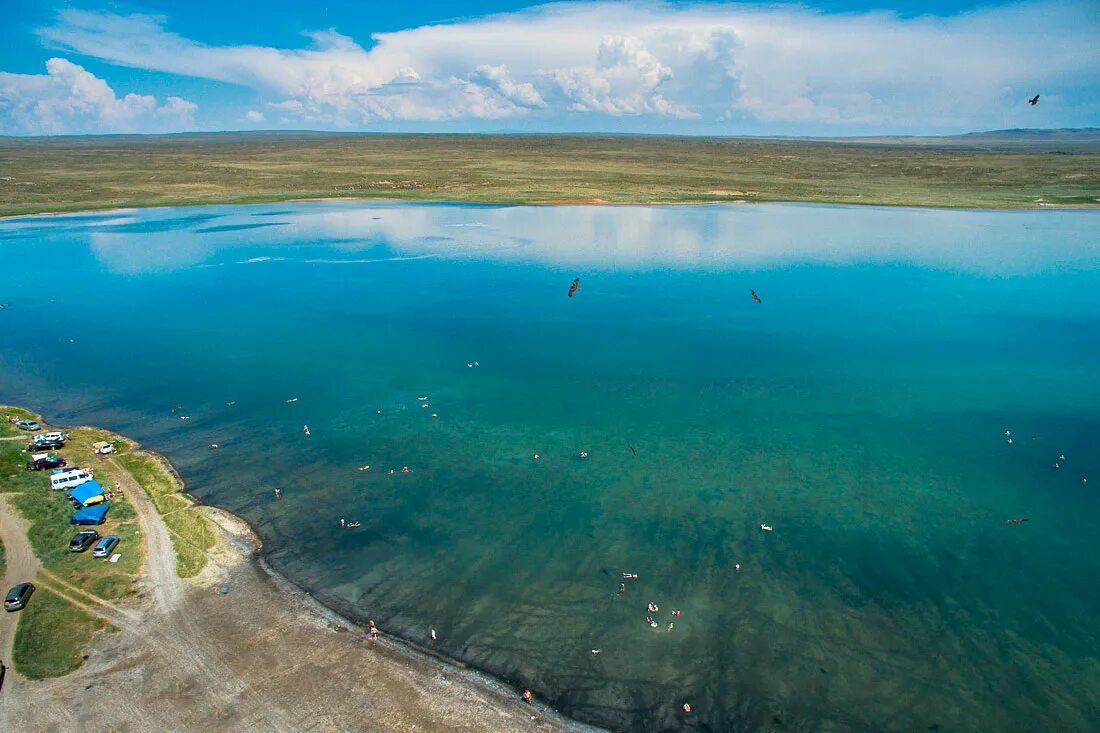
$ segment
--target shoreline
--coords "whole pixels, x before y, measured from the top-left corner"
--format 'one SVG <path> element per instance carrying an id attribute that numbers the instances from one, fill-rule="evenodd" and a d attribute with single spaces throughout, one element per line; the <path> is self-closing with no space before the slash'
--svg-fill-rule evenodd
<path id="1" fill-rule="evenodd" d="M 232 201 L 234 200 L 160 202 L 129 205 L 108 205 L 60 210 L 49 210 L 14 214 L 0 213 L 0 223 L 25 219 L 119 213 L 157 209 L 195 208 L 229 206 L 256 206 L 285 203 L 342 202 L 475 206 L 496 207 L 621 207 L 626 208 L 734 205 L 791 205 L 821 207 L 838 207 L 922 210 L 970 213 L 999 213 L 1053 211 L 1100 211 L 1100 203 L 1057 204 L 1041 202 L 1031 206 L 1011 207 L 956 207 L 916 204 L 900 204 L 845 201 L 830 202 L 800 199 L 761 199 L 745 197 L 716 198 L 697 201 L 670 201 L 618 202 L 594 199 L 517 201 L 482 201 L 458 199 L 431 199 L 390 197 L 362 197 L 318 196 L 314 197 L 283 197 L 268 199 Z"/>
<path id="2" fill-rule="evenodd" d="M 718 196 L 692 201 L 672 201 L 660 200 L 623 202 L 595 198 L 573 199 L 539 199 L 527 201 L 505 200 L 476 200 L 452 198 L 422 198 L 391 196 L 354 196 L 308 195 L 298 196 L 291 194 L 283 196 L 271 196 L 243 197 L 239 200 L 221 199 L 204 201 L 190 200 L 142 202 L 126 205 L 108 204 L 21 213 L 0 213 L 0 222 L 27 218 L 119 212 L 148 209 L 223 206 L 252 206 L 268 204 L 322 202 L 370 202 L 416 204 L 449 204 L 471 206 L 510 207 L 530 206 L 541 207 L 574 206 L 627 207 L 660 207 L 761 204 L 788 204 L 818 206 L 846 206 L 863 208 L 918 209 L 969 212 L 990 212 L 1079 211 L 1100 210 L 1100 202 L 1064 204 L 1051 202 L 1036 202 L 1027 206 L 986 207 L 930 205 L 915 203 L 888 203 L 851 200 L 826 201 L 794 198 L 762 198 L 755 196 Z"/>
<path id="3" fill-rule="evenodd" d="M 180 495 L 195 506 L 204 508 L 222 538 L 238 552 L 242 561 L 256 569 L 284 596 L 328 628 L 328 633 L 350 632 L 362 641 L 367 637 L 367 627 L 327 606 L 288 577 L 271 567 L 262 553 L 263 541 L 256 529 L 247 519 L 221 507 L 207 503 L 187 490 L 187 481 L 168 457 L 143 445 L 136 439 L 122 435 L 109 428 L 85 425 L 68 426 L 47 419 L 36 410 L 14 405 L 0 405 L 0 410 L 12 408 L 30 412 L 43 425 L 68 432 L 83 429 L 100 430 L 126 442 L 131 452 L 147 455 L 164 468 L 178 485 Z M 504 699 L 518 700 L 517 688 L 505 680 L 445 654 L 422 646 L 413 641 L 387 631 L 370 643 L 382 647 L 389 653 L 404 661 L 439 667 L 444 677 L 450 677 Z M 585 733 L 606 733 L 604 729 L 571 718 L 547 704 L 536 701 L 531 708 L 539 714 L 541 720 L 552 724 L 563 730 Z"/>

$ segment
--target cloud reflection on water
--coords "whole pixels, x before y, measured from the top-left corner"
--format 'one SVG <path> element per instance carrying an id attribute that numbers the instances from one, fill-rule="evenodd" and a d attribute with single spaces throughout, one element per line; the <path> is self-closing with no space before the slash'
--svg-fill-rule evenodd
<path id="1" fill-rule="evenodd" d="M 552 267 L 634 270 L 657 269 L 749 269 L 804 264 L 898 263 L 992 275 L 1024 274 L 1053 268 L 1094 269 L 1100 262 L 1100 226 L 1100 212 L 1082 211 L 1001 212 L 779 204 L 682 206 L 504 206 L 346 202 L 307 202 L 279 208 L 280 225 L 254 229 L 248 223 L 258 207 L 206 207 L 189 216 L 174 208 L 104 214 L 98 221 L 81 216 L 77 228 L 86 230 L 92 251 L 106 269 L 119 273 L 165 271 L 203 264 L 229 264 L 264 258 L 283 261 L 322 262 L 375 263 L 384 260 L 435 257 L 541 264 Z M 22 227 L 43 227 L 43 219 L 22 219 L 2 225 L 13 235 Z M 49 219 L 46 227 L 66 226 L 66 216 Z"/>

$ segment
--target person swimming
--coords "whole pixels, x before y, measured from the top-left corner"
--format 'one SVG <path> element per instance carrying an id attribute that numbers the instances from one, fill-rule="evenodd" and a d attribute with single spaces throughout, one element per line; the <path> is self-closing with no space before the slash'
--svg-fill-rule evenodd
<path id="1" fill-rule="evenodd" d="M 275 498 L 281 498 L 282 494 L 281 488 L 277 487 L 274 490 L 274 494 Z"/>
<path id="2" fill-rule="evenodd" d="M 619 589 L 618 592 L 620 595 L 625 593 L 626 588 L 625 583 L 620 583 Z"/>
<path id="3" fill-rule="evenodd" d="M 533 460 L 535 461 L 539 461 L 540 459 L 540 454 L 537 452 L 536 451 L 533 455 Z"/>
<path id="4" fill-rule="evenodd" d="M 598 648 L 595 648 L 590 650 L 592 655 L 596 656 L 600 655 L 602 650 Z"/>
<path id="5" fill-rule="evenodd" d="M 402 467 L 401 472 L 401 473 L 406 474 L 410 473 L 410 469 L 407 465 Z"/>
<path id="6" fill-rule="evenodd" d="M 579 455 L 579 456 L 581 460 L 585 460 L 589 457 L 587 456 L 589 455 L 587 451 L 581 451 Z"/>
<path id="7" fill-rule="evenodd" d="M 361 466 L 357 469 L 360 471 L 366 471 L 370 470 L 370 466 L 371 465 L 368 464 Z"/>
<path id="8" fill-rule="evenodd" d="M 653 602 L 649 602 L 647 609 L 650 613 L 656 613 L 660 610 L 657 604 Z"/>
<path id="9" fill-rule="evenodd" d="M 303 428 L 303 432 L 308 438 L 311 434 L 308 425 L 304 425 Z"/>
<path id="10" fill-rule="evenodd" d="M 299 398 L 295 397 L 294 397 L 285 401 L 287 404 L 291 404 L 297 402 Z"/>
<path id="11" fill-rule="evenodd" d="M 672 612 L 672 616 L 677 619 L 681 617 L 681 613 L 680 609 L 674 609 Z"/>
<path id="12" fill-rule="evenodd" d="M 775 529 L 771 526 L 766 524 L 761 524 L 760 526 L 761 530 L 769 532 L 773 531 Z"/>

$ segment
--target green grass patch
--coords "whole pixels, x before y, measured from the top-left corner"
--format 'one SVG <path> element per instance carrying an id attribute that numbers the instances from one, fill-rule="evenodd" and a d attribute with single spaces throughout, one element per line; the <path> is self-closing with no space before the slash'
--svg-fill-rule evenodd
<path id="1" fill-rule="evenodd" d="M 85 612 L 39 586 L 26 608 L 20 611 L 13 647 L 13 660 L 16 670 L 29 679 L 42 679 L 62 676 L 80 667 L 83 662 L 83 650 L 95 632 L 109 626 L 106 622 Z"/>
<path id="2" fill-rule="evenodd" d="M 138 452 L 121 454 L 116 460 L 126 469 L 143 488 L 160 514 L 169 531 L 176 557 L 176 574 L 183 579 L 197 575 L 207 564 L 207 553 L 215 544 L 215 534 L 208 521 L 181 492 L 182 488 L 178 480 L 161 462 L 151 455 Z"/>
<path id="3" fill-rule="evenodd" d="M 214 546 L 215 535 L 206 518 L 195 507 L 164 515 L 163 520 L 169 529 L 176 554 L 176 573 L 181 578 L 195 577 L 207 564 L 207 552 Z"/>
<path id="4" fill-rule="evenodd" d="M 9 437 L 17 435 L 24 435 L 28 436 L 28 442 L 33 434 L 19 429 L 11 422 L 10 418 L 17 420 L 39 420 L 39 416 L 33 413 L 23 409 L 11 406 L 0 405 L 0 437 Z"/>

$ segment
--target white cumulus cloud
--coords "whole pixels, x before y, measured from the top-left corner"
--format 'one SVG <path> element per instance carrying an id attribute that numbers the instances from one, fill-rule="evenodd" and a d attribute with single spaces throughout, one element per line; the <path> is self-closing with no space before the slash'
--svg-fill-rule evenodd
<path id="1" fill-rule="evenodd" d="M 256 90 L 290 122 L 365 127 L 373 120 L 449 120 L 524 116 L 584 118 L 638 116 L 814 125 L 828 130 L 860 125 L 892 129 L 1002 126 L 1015 124 L 1023 98 L 1042 91 L 1045 105 L 1027 118 L 1095 123 L 1100 114 L 1100 56 L 1096 52 L 1100 18 L 1095 0 L 1034 0 L 951 15 L 904 18 L 886 12 L 826 13 L 799 6 L 593 2 L 549 4 L 521 11 L 375 34 L 361 42 L 333 30 L 307 33 L 309 47 L 289 49 L 254 45 L 214 46 L 173 33 L 164 17 L 65 10 L 40 36 L 49 44 L 116 64 L 230 83 Z"/>
<path id="2" fill-rule="evenodd" d="M 162 105 L 152 96 L 131 93 L 120 98 L 108 84 L 82 67 L 62 58 L 50 58 L 46 64 L 46 74 L 41 75 L 0 72 L 0 131 L 8 133 L 45 134 L 130 131 L 172 131 L 193 128 L 196 105 L 179 97 L 169 96 Z"/>

